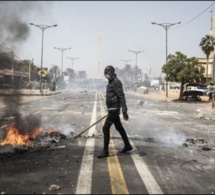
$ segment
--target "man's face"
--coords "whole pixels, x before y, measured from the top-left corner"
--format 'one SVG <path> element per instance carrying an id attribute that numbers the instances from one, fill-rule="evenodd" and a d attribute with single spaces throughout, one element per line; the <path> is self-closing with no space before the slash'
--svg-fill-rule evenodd
<path id="1" fill-rule="evenodd" d="M 111 72 L 110 68 L 105 68 L 104 73 L 104 75 L 108 75 L 107 74 L 111 76 Z"/>

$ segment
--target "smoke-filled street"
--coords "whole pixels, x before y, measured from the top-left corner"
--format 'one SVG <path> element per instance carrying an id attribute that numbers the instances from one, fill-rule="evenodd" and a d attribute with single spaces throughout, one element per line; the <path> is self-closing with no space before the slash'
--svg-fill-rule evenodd
<path id="1" fill-rule="evenodd" d="M 0 189 L 2 193 L 40 194 L 60 193 L 65 194 L 91 194 L 117 194 L 163 194 L 211 194 L 215 193 L 214 182 L 214 131 L 214 120 L 199 119 L 199 111 L 212 105 L 208 103 L 195 103 L 164 101 L 151 97 L 160 95 L 159 91 L 146 94 L 140 94 L 132 92 L 125 92 L 128 109 L 129 121 L 124 121 L 121 114 L 121 120 L 128 134 L 133 150 L 124 154 L 118 153 L 124 146 L 121 138 L 113 125 L 111 129 L 111 137 L 109 149 L 110 154 L 108 158 L 100 159 L 96 158 L 103 146 L 103 135 L 102 130 L 103 120 L 75 139 L 74 137 L 106 114 L 105 97 L 105 91 L 81 90 L 71 91 L 67 90 L 62 93 L 49 96 L 19 96 L 15 114 L 19 116 L 17 120 L 3 116 L 11 105 L 7 102 L 1 101 L 1 120 L 2 128 L 14 123 L 19 129 L 28 124 L 24 131 L 30 134 L 30 127 L 39 126 L 43 129 L 40 133 L 55 130 L 66 137 L 61 136 L 62 139 L 52 138 L 51 142 L 44 144 L 45 134 L 39 138 L 31 137 L 31 148 L 27 150 L 20 148 L 16 151 L 10 144 L 0 145 Z M 6 135 L 1 130 L 1 144 Z M 38 144 L 32 144 L 35 138 Z"/>

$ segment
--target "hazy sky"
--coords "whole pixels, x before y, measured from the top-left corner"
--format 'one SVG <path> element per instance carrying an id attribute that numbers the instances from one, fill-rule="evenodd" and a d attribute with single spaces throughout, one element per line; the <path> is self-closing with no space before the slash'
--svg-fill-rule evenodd
<path id="1" fill-rule="evenodd" d="M 24 14 L 23 20 L 27 23 L 32 22 L 36 24 L 43 24 L 47 25 L 58 24 L 57 27 L 45 30 L 44 45 L 44 67 L 50 68 L 53 63 L 61 66 L 61 52 L 53 47 L 71 47 L 72 49 L 64 52 L 64 70 L 71 66 L 71 61 L 66 57 L 79 57 L 80 59 L 74 61 L 74 69 L 77 71 L 82 70 L 86 70 L 88 78 L 97 77 L 98 41 L 98 33 L 101 32 L 101 54 L 102 74 L 104 66 L 111 65 L 122 68 L 125 63 L 120 59 L 133 59 L 130 63 L 133 67 L 135 64 L 135 54 L 128 52 L 128 50 L 144 50 L 145 52 L 139 54 L 137 64 L 145 72 L 149 64 L 151 64 L 152 73 L 156 76 L 160 75 L 162 65 L 165 63 L 165 30 L 160 26 L 151 24 L 152 20 L 158 23 L 174 23 L 180 21 L 184 23 L 195 17 L 212 4 L 214 1 L 65 1 L 39 2 L 41 1 L 30 2 L 38 8 Z M 178 25 L 171 27 L 168 31 L 168 53 L 174 54 L 177 50 L 190 57 L 205 57 L 199 46 L 202 37 L 209 33 L 210 29 L 210 18 L 211 14 L 208 9 L 205 13 L 190 23 L 179 28 L 173 29 Z M 42 32 L 39 28 L 29 25 L 30 29 L 30 33 L 26 41 L 21 44 L 16 52 L 21 59 L 30 59 L 34 58 L 34 63 L 40 67 L 41 55 L 41 42 Z"/>

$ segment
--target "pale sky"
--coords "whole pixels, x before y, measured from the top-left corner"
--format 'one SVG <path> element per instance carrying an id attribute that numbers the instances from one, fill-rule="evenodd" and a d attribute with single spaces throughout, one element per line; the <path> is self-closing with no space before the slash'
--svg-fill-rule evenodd
<path id="1" fill-rule="evenodd" d="M 43 5 L 41 9 L 36 9 L 26 15 L 24 19 L 27 23 L 32 22 L 36 24 L 42 24 L 49 25 L 58 24 L 57 27 L 45 30 L 44 45 L 44 67 L 50 68 L 52 64 L 61 65 L 61 52 L 53 47 L 73 48 L 64 52 L 64 69 L 71 67 L 71 61 L 66 57 L 79 57 L 80 59 L 74 61 L 74 67 L 75 71 L 86 70 L 89 79 L 97 76 L 98 56 L 98 35 L 101 31 L 101 60 L 102 68 L 101 73 L 103 77 L 103 68 L 108 65 L 112 65 L 116 67 L 122 68 L 125 63 L 119 60 L 124 59 L 128 60 L 133 59 L 130 63 L 133 67 L 135 64 L 135 54 L 128 52 L 128 50 L 143 50 L 146 51 L 138 55 L 137 66 L 145 71 L 150 63 L 152 72 L 156 76 L 160 75 L 162 66 L 165 62 L 166 49 L 165 34 L 165 29 L 160 26 L 151 24 L 152 20 L 158 23 L 174 23 L 180 21 L 184 23 L 195 17 L 211 5 L 214 1 L 62 1 L 41 1 L 36 1 L 32 3 Z M 174 54 L 177 50 L 190 57 L 206 57 L 199 46 L 202 37 L 209 33 L 210 29 L 210 18 L 211 14 L 209 9 L 199 17 L 190 23 L 179 28 L 174 29 L 177 25 L 171 27 L 168 31 L 168 54 Z M 22 59 L 30 59 L 34 58 L 34 63 L 40 67 L 41 55 L 41 45 L 42 31 L 38 28 L 30 25 L 30 35 L 24 43 L 20 45 L 17 55 Z"/>

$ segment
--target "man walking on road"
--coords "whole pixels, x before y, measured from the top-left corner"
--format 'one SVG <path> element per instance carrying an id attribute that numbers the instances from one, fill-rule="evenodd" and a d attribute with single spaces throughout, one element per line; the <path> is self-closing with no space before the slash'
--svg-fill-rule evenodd
<path id="1" fill-rule="evenodd" d="M 121 123 L 120 116 L 120 107 L 122 107 L 123 118 L 127 121 L 129 117 L 127 113 L 127 109 L 125 97 L 121 81 L 117 78 L 114 67 L 109 65 L 105 68 L 104 73 L 105 77 L 107 78 L 109 82 L 107 86 L 106 93 L 106 105 L 108 109 L 108 115 L 106 119 L 105 123 L 103 127 L 104 142 L 104 146 L 103 151 L 96 157 L 100 158 L 104 158 L 109 156 L 109 152 L 108 150 L 109 146 L 110 134 L 110 128 L 112 124 L 114 124 L 116 129 L 120 134 L 123 140 L 125 145 L 121 152 L 122 153 L 124 153 L 133 149 L 129 141 L 125 130 Z"/>

